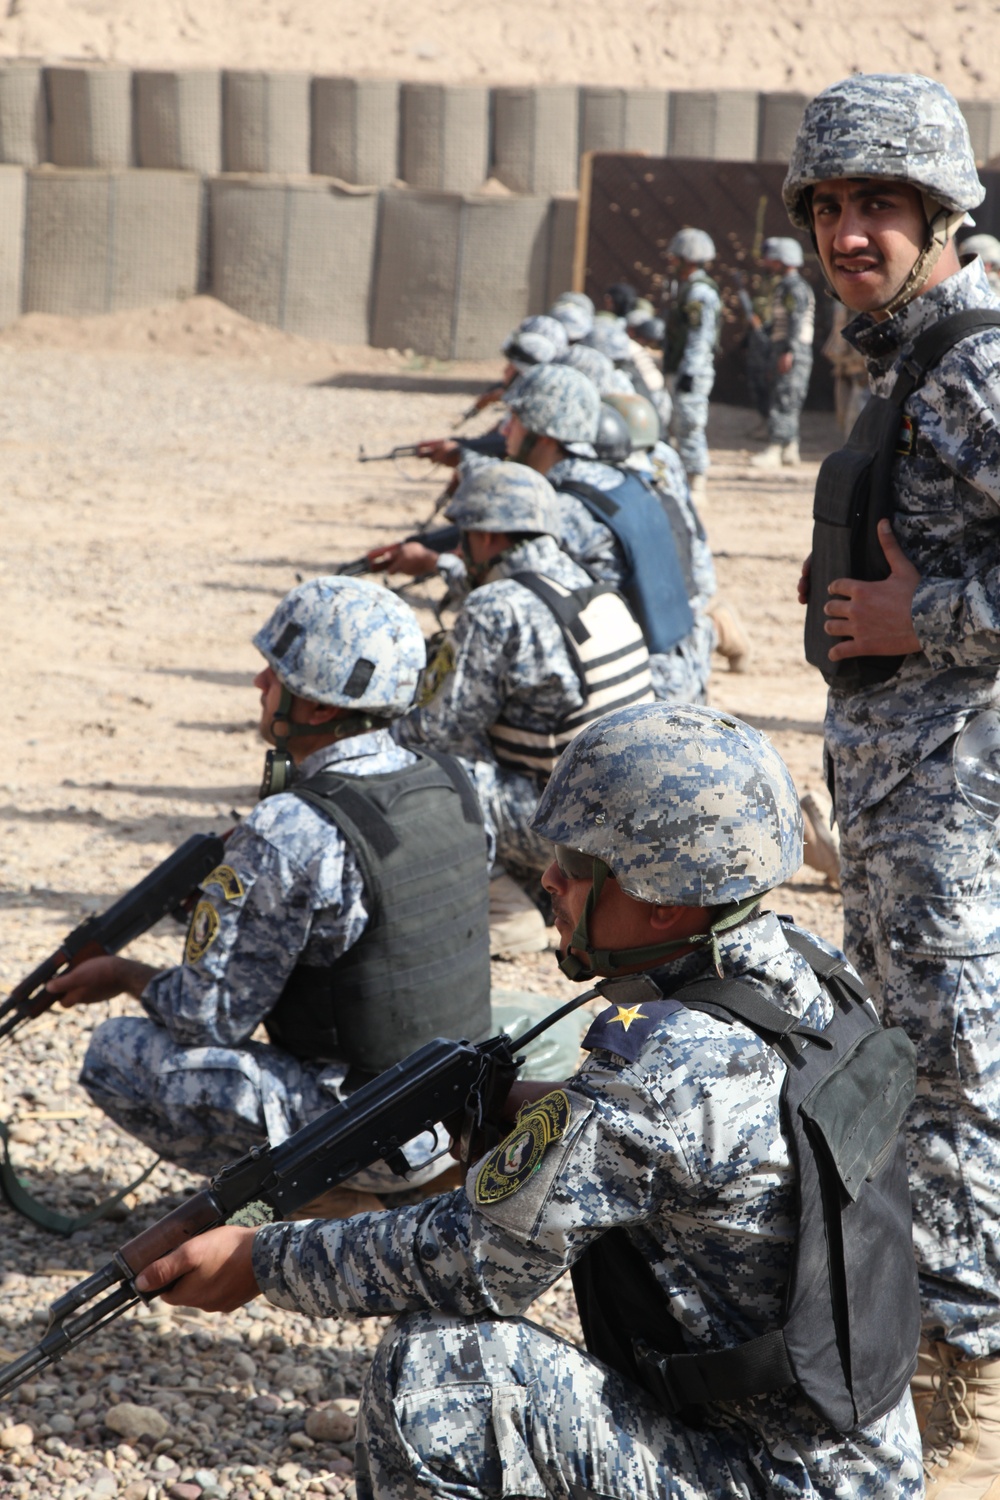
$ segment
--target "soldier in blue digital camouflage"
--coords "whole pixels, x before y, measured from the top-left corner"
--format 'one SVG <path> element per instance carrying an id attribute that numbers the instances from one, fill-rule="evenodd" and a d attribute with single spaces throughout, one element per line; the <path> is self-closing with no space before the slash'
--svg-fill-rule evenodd
<path id="1" fill-rule="evenodd" d="M 815 325 L 815 293 L 800 272 L 804 259 L 801 245 L 793 237 L 771 237 L 762 242 L 761 257 L 762 267 L 778 277 L 772 289 L 767 327 L 770 341 L 768 375 L 768 441 L 765 449 L 751 460 L 752 466 L 767 468 L 797 465 L 800 461 L 800 414 L 806 398 L 812 368 Z"/>
<path id="2" fill-rule="evenodd" d="M 496 836 L 498 865 L 517 881 L 532 882 L 549 862 L 548 845 L 530 827 L 538 798 L 563 746 L 592 718 L 620 704 L 652 698 L 648 653 L 639 627 L 623 600 L 607 585 L 599 585 L 559 547 L 563 506 L 545 477 L 525 465 L 506 463 L 481 467 L 463 479 L 445 514 L 461 528 L 463 557 L 470 589 L 454 627 L 441 642 L 431 662 L 423 701 L 395 724 L 394 734 L 403 745 L 447 750 L 461 757 Z M 508 952 L 546 946 L 541 917 L 529 924 L 528 898 L 519 903 L 509 880 L 491 880 L 491 926 L 496 927 L 503 909 L 512 927 L 494 945 Z"/>
<path id="3" fill-rule="evenodd" d="M 544 882 L 552 895 L 567 973 L 642 975 L 645 1001 L 603 1007 L 583 1042 L 589 1058 L 562 1087 L 514 1085 L 507 1113 L 521 1106 L 512 1134 L 468 1171 L 464 1188 L 429 1203 L 338 1223 L 216 1229 L 156 1263 L 138 1281 L 144 1291 L 167 1286 L 166 1300 L 226 1312 L 262 1292 L 275 1304 L 317 1317 L 397 1314 L 377 1351 L 362 1397 L 356 1461 L 358 1500 L 442 1500 L 446 1497 L 549 1497 L 553 1500 L 716 1500 L 779 1495 L 796 1500 L 915 1500 L 921 1492 L 919 1439 L 905 1381 L 867 1425 L 835 1429 L 787 1378 L 767 1382 L 756 1369 L 719 1400 L 691 1374 L 671 1400 L 649 1375 L 649 1346 L 684 1348 L 693 1367 L 708 1350 L 730 1372 L 737 1347 L 760 1348 L 778 1327 L 799 1223 L 796 1178 L 778 1106 L 787 1062 L 753 1030 L 670 997 L 697 980 L 708 1003 L 733 979 L 783 1027 L 832 1025 L 836 1007 L 795 942 L 827 961 L 827 950 L 761 907 L 769 892 L 796 871 L 803 851 L 799 805 L 788 771 L 763 735 L 723 713 L 657 704 L 623 709 L 589 725 L 566 750 L 539 806 L 535 828 L 556 847 Z M 589 1353 L 525 1319 L 533 1300 L 571 1267 Z M 913 1335 L 901 1341 L 904 1369 L 912 1364 Z M 910 1260 L 905 1227 L 897 1252 Z"/>
<path id="4" fill-rule="evenodd" d="M 560 542 L 563 550 L 597 582 L 606 583 L 626 596 L 644 629 L 656 679 L 665 695 L 669 693 L 673 661 L 694 623 L 673 535 L 650 490 L 618 463 L 598 459 L 595 445 L 603 416 L 597 387 L 584 371 L 569 364 L 555 363 L 529 371 L 503 395 L 509 415 L 504 429 L 508 460 L 545 475 L 559 495 Z M 453 554 L 438 555 L 416 540 L 384 548 L 378 566 L 420 577 L 435 570 L 447 580 L 452 598 L 459 598 L 467 585 L 462 560 Z M 493 459 L 471 452 L 463 456 L 459 471 L 464 477 L 496 465 Z M 604 360 L 595 349 L 580 351 Z"/>
<path id="5" fill-rule="evenodd" d="M 888 577 L 835 579 L 825 609 L 830 664 L 840 670 L 862 659 L 878 675 L 832 683 L 826 722 L 826 747 L 840 837 L 847 951 L 875 989 L 885 1017 L 905 1027 L 917 1045 L 921 1080 L 909 1127 L 915 1243 L 921 1277 L 925 1341 L 915 1393 L 924 1431 L 928 1494 L 936 1500 L 968 1500 L 998 1494 L 1000 1466 L 1000 954 L 997 759 L 1000 658 L 1000 327 L 981 326 L 1000 309 L 979 259 L 961 264 L 953 235 L 984 197 L 962 112 L 942 85 L 919 75 L 858 75 L 825 90 L 807 106 L 785 181 L 784 201 L 795 226 L 811 232 L 832 291 L 855 315 L 843 335 L 867 360 L 874 397 L 887 397 L 904 373 L 918 336 L 937 330 L 940 355 L 902 404 L 891 480 L 891 519 L 877 525 Z M 809 564 L 800 583 L 800 599 L 809 599 Z"/>
<path id="6" fill-rule="evenodd" d="M 205 1172 L 262 1141 L 280 1142 L 356 1086 L 437 1034 L 488 1033 L 487 840 L 473 790 L 455 760 L 416 755 L 395 743 L 389 726 L 413 704 L 425 662 L 425 642 L 412 609 L 384 587 L 352 578 L 315 579 L 292 590 L 253 640 L 266 662 L 254 682 L 261 694 L 260 733 L 270 744 L 267 796 L 229 835 L 224 863 L 208 876 L 193 912 L 181 964 L 163 971 L 119 956 L 91 959 L 51 983 L 66 1004 L 79 1004 L 126 992 L 139 1000 L 147 1016 L 111 1019 L 96 1027 L 80 1079 L 94 1101 L 124 1128 L 168 1159 Z M 443 1164 L 425 1165 L 437 1146 L 432 1132 L 407 1148 L 421 1172 L 404 1184 L 385 1168 L 372 1169 L 351 1185 L 339 1205 L 378 1204 L 370 1194 L 410 1187 L 439 1173 Z M 414 925 L 414 892 L 427 891 L 425 916 Z M 437 972 L 450 952 L 452 979 Z M 251 1039 L 262 1022 L 269 1041 Z"/>
<path id="7" fill-rule="evenodd" d="M 715 245 L 706 231 L 688 227 L 676 233 L 667 248 L 668 262 L 674 277 L 673 289 L 665 306 L 664 371 L 674 375 L 673 435 L 696 501 L 704 497 L 709 458 L 706 435 L 710 394 L 715 381 L 715 357 L 718 344 L 722 307 L 718 287 L 705 268 L 715 259 Z"/>

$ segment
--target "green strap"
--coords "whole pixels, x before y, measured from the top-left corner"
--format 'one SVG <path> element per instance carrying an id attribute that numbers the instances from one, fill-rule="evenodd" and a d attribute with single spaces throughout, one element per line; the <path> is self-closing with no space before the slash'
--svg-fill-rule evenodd
<path id="1" fill-rule="evenodd" d="M 83 1215 L 76 1217 L 65 1215 L 49 1208 L 32 1197 L 16 1174 L 10 1157 L 9 1142 L 9 1126 L 0 1120 L 0 1188 L 12 1208 L 22 1216 L 51 1232 L 67 1237 L 104 1217 L 129 1194 L 147 1180 L 162 1158 L 157 1156 L 148 1168 L 134 1181 Z"/>
<path id="2" fill-rule="evenodd" d="M 611 873 L 604 861 L 595 857 L 591 889 L 577 925 L 566 951 L 558 960 L 560 968 L 567 977 L 575 981 L 601 974 L 614 975 L 624 968 L 648 964 L 667 959 L 679 950 L 709 945 L 715 970 L 722 977 L 721 956 L 718 935 L 736 927 L 750 916 L 768 893 L 762 892 L 723 906 L 708 931 L 637 948 L 616 950 L 598 950 L 591 946 L 589 936 L 590 921 L 606 880 Z M 586 963 L 571 951 L 575 949 L 586 954 Z"/>

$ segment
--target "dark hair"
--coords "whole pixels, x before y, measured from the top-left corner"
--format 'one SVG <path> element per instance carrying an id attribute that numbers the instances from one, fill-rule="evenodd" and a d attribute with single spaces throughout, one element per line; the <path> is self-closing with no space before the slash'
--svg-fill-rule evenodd
<path id="1" fill-rule="evenodd" d="M 606 295 L 612 302 L 615 315 L 624 319 L 634 308 L 638 299 L 638 293 L 634 287 L 627 283 L 615 283 L 606 288 Z"/>

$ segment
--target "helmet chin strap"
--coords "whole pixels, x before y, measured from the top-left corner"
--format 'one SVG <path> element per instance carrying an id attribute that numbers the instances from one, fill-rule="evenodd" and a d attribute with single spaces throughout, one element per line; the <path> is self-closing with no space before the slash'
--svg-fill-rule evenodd
<path id="1" fill-rule="evenodd" d="M 512 461 L 524 465 L 528 465 L 530 456 L 538 442 L 540 435 L 526 430 L 523 438 L 516 453 L 512 457 Z"/>
<path id="2" fill-rule="evenodd" d="M 954 211 L 948 210 L 927 194 L 922 194 L 924 208 L 928 223 L 927 237 L 923 248 L 902 285 L 881 310 L 891 317 L 916 297 L 930 276 L 947 245 L 967 217 L 965 211 Z"/>
<path id="3" fill-rule="evenodd" d="M 290 718 L 293 696 L 290 690 L 282 683 L 280 699 L 270 724 L 270 730 L 275 742 L 275 747 L 267 752 L 259 796 L 261 800 L 288 789 L 294 777 L 294 761 L 287 748 L 289 739 L 296 736 L 321 735 L 329 741 L 336 741 L 384 727 L 390 721 L 356 711 L 352 711 L 319 725 L 293 724 Z M 284 733 L 278 730 L 279 723 L 286 726 Z"/>
<path id="4" fill-rule="evenodd" d="M 649 965 L 672 956 L 680 950 L 710 946 L 715 970 L 722 977 L 721 954 L 718 936 L 738 925 L 753 913 L 768 892 L 763 892 L 723 906 L 715 920 L 706 932 L 630 949 L 595 949 L 590 942 L 589 925 L 603 888 L 611 872 L 607 864 L 595 857 L 591 888 L 567 949 L 559 954 L 558 963 L 563 973 L 574 982 L 598 977 L 611 977 L 625 969 L 640 965 Z M 586 954 L 586 964 L 577 954 Z"/>

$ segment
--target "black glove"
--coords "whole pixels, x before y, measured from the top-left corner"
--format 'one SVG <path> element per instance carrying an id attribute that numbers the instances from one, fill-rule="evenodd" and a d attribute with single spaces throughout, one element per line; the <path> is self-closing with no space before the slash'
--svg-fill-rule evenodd
<path id="1" fill-rule="evenodd" d="M 675 387 L 676 393 L 688 393 L 692 391 L 693 387 L 693 376 L 688 374 L 678 376 Z"/>

